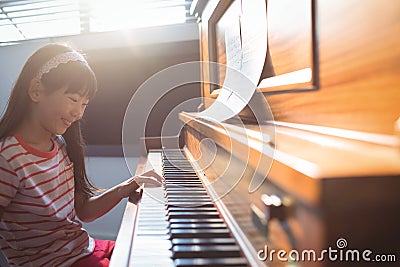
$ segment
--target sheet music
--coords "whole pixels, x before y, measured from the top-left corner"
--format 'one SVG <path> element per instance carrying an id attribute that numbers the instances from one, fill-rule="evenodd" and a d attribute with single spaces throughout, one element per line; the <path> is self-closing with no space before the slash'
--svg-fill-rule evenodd
<path id="1" fill-rule="evenodd" d="M 220 92 L 218 99 L 218 101 L 226 101 L 230 97 L 232 93 L 232 88 L 227 87 L 226 81 L 230 81 L 232 79 L 232 75 L 236 75 L 235 72 L 240 72 L 242 65 L 242 46 L 241 42 L 242 42 L 240 34 L 241 29 L 240 28 L 240 19 L 239 14 L 235 20 L 225 32 L 226 58 L 226 71 L 224 83 Z"/>
<path id="2" fill-rule="evenodd" d="M 242 46 L 240 23 L 240 16 L 238 16 L 231 26 L 225 33 L 226 55 L 226 61 L 227 66 L 231 68 L 236 70 L 240 70 L 242 65 Z"/>
<path id="3" fill-rule="evenodd" d="M 226 75 L 222 89 L 216 101 L 207 109 L 197 114 L 200 117 L 219 122 L 226 120 L 235 116 L 248 104 L 257 87 L 263 68 L 267 50 L 267 29 L 266 4 L 264 0 L 242 1 L 242 14 L 225 33 L 227 65 Z"/>
<path id="4" fill-rule="evenodd" d="M 242 52 L 243 56 L 241 72 L 248 77 L 253 83 L 257 85 L 262 73 L 267 52 L 267 28 L 266 5 L 264 0 L 254 0 L 248 1 L 242 1 L 242 8 L 243 14 L 241 20 Z"/>

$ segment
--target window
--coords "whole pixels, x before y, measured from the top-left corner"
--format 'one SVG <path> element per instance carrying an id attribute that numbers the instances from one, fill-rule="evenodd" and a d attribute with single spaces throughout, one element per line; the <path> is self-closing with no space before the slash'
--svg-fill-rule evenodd
<path id="1" fill-rule="evenodd" d="M 0 0 L 0 44 L 6 44 L 14 41 L 57 36 L 75 35 L 80 33 L 110 31 L 180 23 L 193 22 L 194 18 L 190 16 L 189 11 L 192 0 L 116 0 L 112 1 L 106 0 L 7 0 Z"/>

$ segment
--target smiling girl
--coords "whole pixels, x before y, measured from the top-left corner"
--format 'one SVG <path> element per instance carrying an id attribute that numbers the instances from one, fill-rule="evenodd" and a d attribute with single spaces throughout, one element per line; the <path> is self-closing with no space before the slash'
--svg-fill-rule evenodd
<path id="1" fill-rule="evenodd" d="M 107 266 L 115 243 L 107 240 L 95 240 L 88 235 L 77 218 L 85 222 L 90 222 L 105 214 L 124 198 L 129 197 L 138 198 L 138 186 L 134 177 L 108 190 L 96 195 L 100 191 L 93 186 L 86 175 L 83 144 L 80 126 L 80 121 L 89 102 L 96 92 L 97 86 L 95 75 L 85 59 L 81 54 L 65 45 L 51 44 L 38 49 L 26 62 L 11 93 L 7 107 L 0 121 L 0 247 L 12 266 Z"/>

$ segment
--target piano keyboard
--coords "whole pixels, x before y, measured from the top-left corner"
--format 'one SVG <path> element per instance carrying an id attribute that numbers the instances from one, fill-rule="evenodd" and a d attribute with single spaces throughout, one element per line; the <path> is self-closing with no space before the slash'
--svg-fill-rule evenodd
<path id="1" fill-rule="evenodd" d="M 165 267 L 172 266 L 182 267 L 189 266 L 250 266 L 228 228 L 190 163 L 180 151 L 174 150 L 164 150 L 162 154 L 162 171 L 165 179 L 163 187 L 146 188 L 138 208 L 137 221 L 130 262 L 132 266 L 161 266 Z"/>

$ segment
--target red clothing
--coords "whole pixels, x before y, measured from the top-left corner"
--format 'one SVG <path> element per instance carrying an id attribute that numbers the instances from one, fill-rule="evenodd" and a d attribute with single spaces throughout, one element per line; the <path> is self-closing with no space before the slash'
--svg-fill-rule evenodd
<path id="1" fill-rule="evenodd" d="M 52 152 L 45 152 L 39 151 L 31 147 L 17 136 L 11 136 L 0 141 L 0 206 L 4 207 L 4 212 L 0 224 L 0 245 L 1 249 L 8 259 L 11 266 L 69 266 L 77 260 L 92 253 L 94 246 L 94 241 L 82 227 L 82 225 L 76 218 L 74 206 L 74 184 L 73 167 L 67 155 L 64 140 L 59 136 L 54 136 Z"/>
<path id="2" fill-rule="evenodd" d="M 86 256 L 83 258 L 74 263 L 71 267 L 108 267 L 109 265 L 111 256 L 115 245 L 115 241 L 103 240 L 97 240 L 96 238 L 95 243 L 95 247 L 93 253 L 90 255 Z"/>

